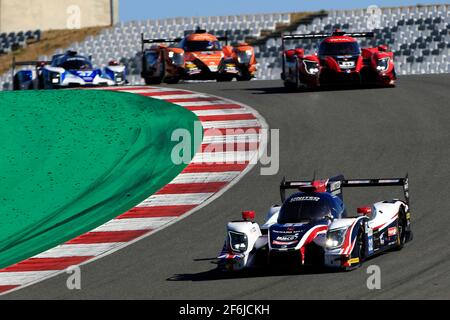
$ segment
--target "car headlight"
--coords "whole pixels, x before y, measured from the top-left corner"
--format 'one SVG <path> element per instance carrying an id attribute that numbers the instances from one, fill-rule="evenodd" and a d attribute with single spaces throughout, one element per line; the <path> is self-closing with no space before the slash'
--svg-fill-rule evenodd
<path id="1" fill-rule="evenodd" d="M 115 82 L 119 83 L 120 82 L 124 81 L 125 77 L 123 72 L 115 72 L 114 75 Z"/>
<path id="2" fill-rule="evenodd" d="M 376 68 L 378 72 L 383 72 L 387 70 L 389 66 L 390 60 L 390 58 L 382 58 L 377 61 L 377 66 Z"/>
<path id="3" fill-rule="evenodd" d="M 239 63 L 242 64 L 249 64 L 251 60 L 253 53 L 251 50 L 248 50 L 244 51 L 238 51 L 237 54 L 237 58 Z"/>
<path id="4" fill-rule="evenodd" d="M 314 75 L 318 73 L 319 71 L 319 64 L 316 62 L 315 61 L 303 60 L 303 63 L 305 67 L 306 72 L 309 74 Z"/>
<path id="5" fill-rule="evenodd" d="M 168 54 L 170 60 L 173 65 L 180 66 L 184 65 L 184 54 L 182 53 L 176 53 L 172 51 L 171 50 Z"/>
<path id="6" fill-rule="evenodd" d="M 232 251 L 243 253 L 243 252 L 247 251 L 248 244 L 248 240 L 247 236 L 243 233 L 233 232 L 235 231 L 229 231 L 229 235 L 230 245 Z"/>
<path id="7" fill-rule="evenodd" d="M 55 72 L 50 72 L 49 75 L 49 80 L 50 80 L 52 84 L 59 84 L 60 82 L 61 75 L 59 73 Z"/>
<path id="8" fill-rule="evenodd" d="M 328 249 L 337 248 L 341 247 L 344 241 L 346 233 L 348 228 L 344 226 L 344 228 L 329 230 L 327 234 L 326 246 Z"/>

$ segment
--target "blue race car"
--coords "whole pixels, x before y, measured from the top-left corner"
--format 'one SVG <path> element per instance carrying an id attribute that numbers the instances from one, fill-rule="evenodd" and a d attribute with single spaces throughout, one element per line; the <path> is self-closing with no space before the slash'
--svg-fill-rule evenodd
<path id="1" fill-rule="evenodd" d="M 12 66 L 14 77 L 13 90 L 53 89 L 58 88 L 76 87 L 97 86 L 107 86 L 122 85 L 127 83 L 126 76 L 126 68 L 115 61 L 110 62 L 109 65 L 102 69 L 95 69 L 92 64 L 91 59 L 80 55 L 74 51 L 68 51 L 64 54 L 60 54 L 54 55 L 51 61 L 28 61 L 18 62 L 14 60 Z M 27 68 L 20 70 L 15 74 L 15 70 L 17 66 L 33 66 L 33 68 Z"/>

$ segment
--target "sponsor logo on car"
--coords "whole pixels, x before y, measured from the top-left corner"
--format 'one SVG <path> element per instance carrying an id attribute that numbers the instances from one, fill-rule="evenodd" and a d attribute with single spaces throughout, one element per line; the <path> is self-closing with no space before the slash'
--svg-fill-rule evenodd
<path id="1" fill-rule="evenodd" d="M 295 230 L 294 228 L 290 228 L 285 230 L 281 230 L 273 229 L 272 231 L 273 233 L 282 234 L 291 234 L 296 231 Z"/>
<path id="2" fill-rule="evenodd" d="M 294 234 L 292 235 L 278 236 L 276 239 L 276 240 L 281 241 L 292 241 L 297 240 L 299 235 L 298 234 Z"/>
<path id="3" fill-rule="evenodd" d="M 353 68 L 355 66 L 355 62 L 353 61 L 341 61 L 340 63 L 339 61 L 339 65 L 342 69 Z"/>
<path id="4" fill-rule="evenodd" d="M 397 235 L 397 229 L 396 227 L 392 227 L 388 229 L 388 235 L 389 237 L 393 237 L 393 236 Z"/>
<path id="5" fill-rule="evenodd" d="M 305 201 L 320 201 L 320 197 L 308 196 L 303 196 L 299 197 L 295 197 L 290 200 L 290 202 Z"/>

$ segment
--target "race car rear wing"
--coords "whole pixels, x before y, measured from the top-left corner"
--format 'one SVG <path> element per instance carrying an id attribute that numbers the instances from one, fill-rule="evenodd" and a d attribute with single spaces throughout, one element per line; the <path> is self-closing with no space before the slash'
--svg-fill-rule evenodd
<path id="1" fill-rule="evenodd" d="M 38 66 L 42 65 L 46 65 L 51 64 L 51 61 L 39 60 L 20 61 L 17 61 L 15 57 L 13 57 L 11 69 L 12 69 L 12 74 L 14 78 L 16 66 L 17 67 L 20 66 L 33 66 L 37 68 Z"/>
<path id="2" fill-rule="evenodd" d="M 289 181 L 283 180 L 280 185 L 280 193 L 282 202 L 286 201 L 286 190 L 293 189 L 309 191 L 308 190 L 313 191 L 321 187 L 325 187 L 326 191 L 334 195 L 339 196 L 342 200 L 342 189 L 352 187 L 384 187 L 399 186 L 403 187 L 403 190 L 406 203 L 409 205 L 410 200 L 409 193 L 409 179 L 407 174 L 405 178 L 366 179 L 344 179 L 344 176 L 340 175 L 329 179 L 330 180 L 301 181 Z"/>
<path id="3" fill-rule="evenodd" d="M 165 43 L 177 43 L 183 40 L 183 38 L 175 38 L 169 39 L 171 38 L 165 38 L 147 39 L 145 38 L 144 33 L 141 33 L 141 44 L 142 52 L 146 51 L 145 50 L 145 46 L 146 44 Z M 198 29 L 199 30 L 193 30 L 185 31 L 185 36 L 186 36 L 192 33 L 206 33 L 206 30 L 202 30 Z M 227 46 L 228 44 L 228 38 L 225 34 L 225 36 L 217 37 L 218 41 L 222 41 L 226 43 Z"/>
<path id="4" fill-rule="evenodd" d="M 185 36 L 187 36 L 194 33 L 200 34 L 198 33 L 208 33 L 207 30 L 198 28 L 194 30 L 186 30 L 184 33 Z M 219 40 L 217 41 L 222 41 L 226 43 L 227 46 L 228 44 L 229 39 L 227 35 L 228 35 L 228 30 L 225 31 L 225 36 L 221 36 L 215 37 Z"/>
<path id="5" fill-rule="evenodd" d="M 336 32 L 331 33 L 327 33 L 305 34 L 286 34 L 282 35 L 282 40 L 304 39 L 320 39 L 329 37 L 334 36 L 346 36 L 356 38 L 373 38 L 375 33 L 371 32 L 366 32 L 350 33 L 346 32 L 336 31 Z"/>
<path id="6" fill-rule="evenodd" d="M 327 180 L 317 180 L 314 178 L 313 180 L 293 181 L 287 181 L 284 177 L 280 185 L 280 195 L 283 203 L 286 199 L 286 190 L 299 190 L 307 192 L 319 190 L 325 193 L 325 191 L 342 198 L 342 182 L 344 179 L 344 175 L 340 175 L 331 178 Z"/>
<path id="7" fill-rule="evenodd" d="M 181 38 L 172 38 L 174 39 L 166 38 L 165 38 L 146 39 L 143 32 L 141 33 L 141 42 L 142 52 L 146 51 L 145 50 L 145 46 L 146 44 L 165 43 L 177 43 L 181 41 L 183 39 Z"/>
<path id="8" fill-rule="evenodd" d="M 197 29 L 193 30 L 186 30 L 184 33 L 184 35 L 185 37 L 191 34 L 195 33 L 199 34 L 200 33 L 208 33 L 207 30 L 201 29 Z M 219 40 L 217 41 L 222 41 L 226 42 L 227 45 L 228 43 L 228 30 L 225 31 L 225 36 L 215 37 Z"/>
<path id="9" fill-rule="evenodd" d="M 361 179 L 343 180 L 341 188 L 356 187 L 383 187 L 402 186 L 406 203 L 409 205 L 410 201 L 409 190 L 409 178 L 407 174 L 404 178 L 396 178 L 374 179 Z"/>

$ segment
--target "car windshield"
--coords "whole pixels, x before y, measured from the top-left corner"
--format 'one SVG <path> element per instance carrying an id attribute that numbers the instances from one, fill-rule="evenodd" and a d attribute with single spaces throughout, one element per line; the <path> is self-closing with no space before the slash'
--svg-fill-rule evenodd
<path id="1" fill-rule="evenodd" d="M 359 44 L 356 42 L 335 42 L 337 43 L 323 41 L 320 45 L 318 53 L 321 56 L 329 56 L 352 55 L 359 55 L 361 51 L 360 48 Z"/>
<path id="2" fill-rule="evenodd" d="M 333 205 L 332 200 L 327 198 L 316 195 L 301 195 L 292 197 L 285 202 L 280 210 L 280 214 L 277 222 L 282 224 L 289 223 L 298 223 L 306 221 L 321 219 L 328 215 L 330 215 L 332 210 Z"/>
<path id="3" fill-rule="evenodd" d="M 65 69 L 68 70 L 87 70 L 92 69 L 92 64 L 86 58 L 78 57 L 72 57 L 74 58 L 69 58 L 62 62 L 60 66 L 60 67 Z"/>
<path id="4" fill-rule="evenodd" d="M 219 42 L 217 41 L 186 41 L 183 49 L 187 52 L 211 51 L 219 51 L 221 50 L 221 46 Z"/>

